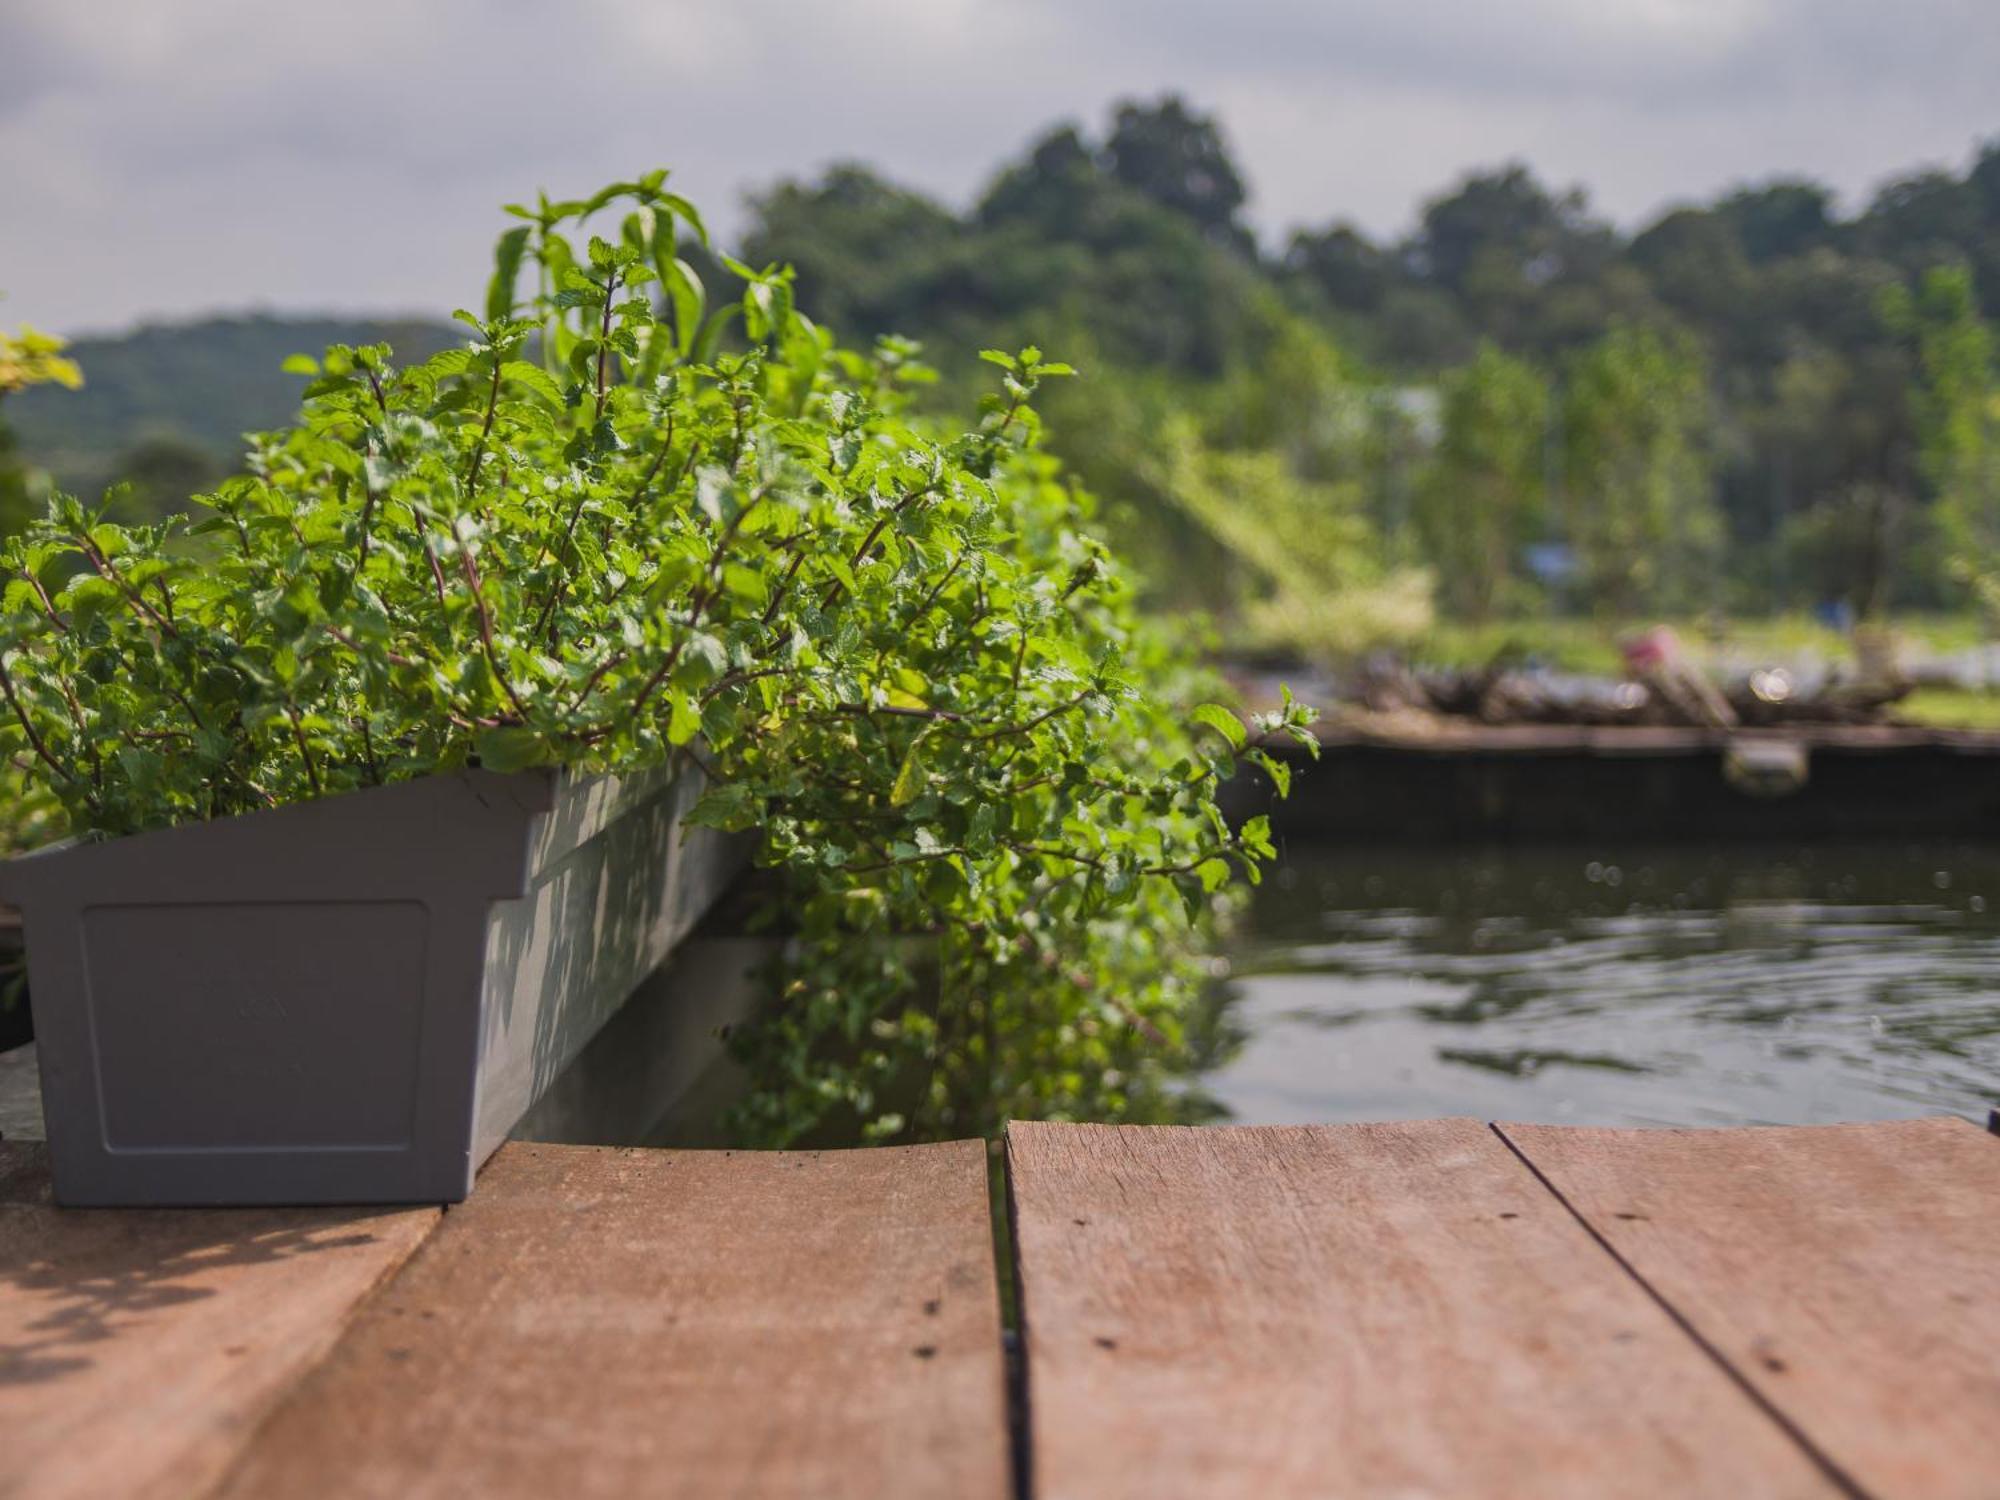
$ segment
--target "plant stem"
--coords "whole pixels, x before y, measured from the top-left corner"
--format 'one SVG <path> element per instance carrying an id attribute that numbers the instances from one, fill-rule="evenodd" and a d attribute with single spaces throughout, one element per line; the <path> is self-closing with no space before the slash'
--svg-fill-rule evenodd
<path id="1" fill-rule="evenodd" d="M 31 747 L 39 758 L 63 781 L 72 782 L 76 779 L 53 755 L 35 727 L 17 695 L 11 674 L 6 669 L 4 655 L 0 655 L 0 690 L 4 690 L 6 700 L 21 724 Z"/>
<path id="2" fill-rule="evenodd" d="M 54 608 L 53 602 L 43 585 L 31 572 L 24 568 L 22 572 L 37 597 L 41 611 L 59 633 L 68 634 L 69 625 L 61 619 Z"/>
<path id="3" fill-rule="evenodd" d="M 607 279 L 597 355 L 595 382 L 594 424 L 602 421 L 607 398 L 609 347 L 609 331 L 613 309 L 613 301 L 618 281 L 618 274 L 614 269 Z"/>
<path id="4" fill-rule="evenodd" d="M 468 500 L 476 497 L 478 478 L 497 411 L 497 404 L 501 386 L 501 364 L 500 351 L 496 347 L 493 352 L 493 373 L 482 427 L 478 436 L 465 483 L 465 490 Z M 364 559 L 365 555 L 365 537 L 364 533 Z M 372 505 L 372 492 L 369 499 Z"/>
<path id="5" fill-rule="evenodd" d="M 864 563 L 870 551 L 893 519 L 918 500 L 931 492 L 936 486 L 928 484 L 906 496 L 888 511 L 878 518 L 850 561 L 850 568 L 858 568 Z M 821 603 L 822 610 L 830 608 L 844 590 L 844 585 L 836 578 L 830 585 Z"/>
<path id="6" fill-rule="evenodd" d="M 322 795 L 322 786 L 317 768 L 304 735 L 301 720 L 294 706 L 287 702 L 285 711 L 291 725 L 295 742 L 299 751 L 313 796 Z"/>
<path id="7" fill-rule="evenodd" d="M 480 636 L 489 667 L 502 690 L 524 721 L 529 717 L 527 710 L 500 664 L 495 647 L 491 615 L 484 597 L 470 545 L 461 535 L 458 539 L 458 550 L 462 569 L 476 608 Z"/>

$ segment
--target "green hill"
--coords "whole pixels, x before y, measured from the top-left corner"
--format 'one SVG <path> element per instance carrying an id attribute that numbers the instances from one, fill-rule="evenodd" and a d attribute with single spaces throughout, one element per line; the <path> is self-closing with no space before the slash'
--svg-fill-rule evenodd
<path id="1" fill-rule="evenodd" d="M 460 331 L 442 322 L 283 317 L 261 314 L 142 326 L 124 335 L 78 339 L 69 350 L 84 371 L 85 386 L 74 393 L 53 386 L 27 391 L 8 401 L 5 414 L 28 461 L 50 470 L 59 485 L 91 499 L 116 477 L 156 473 L 177 483 L 195 483 L 230 472 L 242 454 L 242 433 L 283 426 L 293 418 L 305 380 L 279 368 L 289 354 L 320 352 L 327 344 L 388 342 L 403 360 L 421 359 L 458 341 Z"/>

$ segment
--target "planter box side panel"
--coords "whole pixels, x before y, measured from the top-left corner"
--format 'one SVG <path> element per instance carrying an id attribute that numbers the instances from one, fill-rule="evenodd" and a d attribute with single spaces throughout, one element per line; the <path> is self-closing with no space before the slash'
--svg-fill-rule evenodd
<path id="1" fill-rule="evenodd" d="M 463 1197 L 469 1178 L 483 950 L 491 899 L 525 888 L 530 825 L 549 802 L 552 778 L 496 778 L 474 773 L 374 789 L 313 804 L 30 857 L 12 867 L 9 893 L 23 906 L 43 1094 L 58 1201 L 77 1206 L 439 1200 Z"/>
<path id="2" fill-rule="evenodd" d="M 488 924 L 477 1113 L 473 1136 L 473 1163 L 483 1162 L 560 1073 L 689 931 L 741 868 L 748 854 L 744 841 L 709 829 L 683 829 L 680 822 L 702 791 L 701 777 L 691 774 L 662 785 L 650 801 L 631 807 L 539 869 L 526 897 L 494 904 Z M 565 821 L 564 790 L 551 820 Z M 591 796 L 591 783 L 579 783 L 576 795 Z"/>

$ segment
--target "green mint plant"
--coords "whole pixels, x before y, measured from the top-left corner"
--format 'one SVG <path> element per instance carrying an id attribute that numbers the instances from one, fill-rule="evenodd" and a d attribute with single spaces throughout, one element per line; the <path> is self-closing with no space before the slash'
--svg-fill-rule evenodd
<path id="1" fill-rule="evenodd" d="M 1231 831 L 1213 793 L 1247 756 L 1283 787 L 1286 773 L 1222 707 L 1172 708 L 1189 675 L 1162 635 L 1137 617 L 1114 560 L 1090 533 L 1091 503 L 1038 448 L 1037 391 L 1072 372 L 1033 349 L 990 354 L 999 386 L 967 431 L 913 417 L 907 394 L 929 376 L 906 341 L 845 351 L 794 306 L 789 271 L 723 261 L 741 290 L 717 303 L 678 251 L 702 220 L 655 172 L 580 200 L 517 206 L 465 346 L 403 368 L 386 347 L 334 347 L 316 362 L 297 426 L 253 438 L 247 472 L 202 499 L 193 524 L 114 526 L 66 496 L 0 556 L 0 750 L 56 794 L 75 832 L 113 836 L 460 768 L 699 769 L 708 783 L 691 821 L 756 834 L 792 930 L 773 1014 L 742 1042 L 764 1081 L 742 1117 L 746 1134 L 785 1140 L 844 1121 L 874 1140 L 973 1129 L 1011 1113 L 1118 1112 L 1146 1091 L 1201 980 L 1201 921 L 1237 875 L 1255 875 L 1274 850 L 1262 819 Z M 1257 729 L 1310 742 L 1310 711 L 1289 701 Z"/>

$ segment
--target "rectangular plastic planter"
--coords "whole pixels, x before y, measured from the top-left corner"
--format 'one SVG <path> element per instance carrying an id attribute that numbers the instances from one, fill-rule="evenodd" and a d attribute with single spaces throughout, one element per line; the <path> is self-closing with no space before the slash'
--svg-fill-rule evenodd
<path id="1" fill-rule="evenodd" d="M 622 778 L 466 771 L 106 842 L 60 846 L 0 864 L 0 902 L 22 908 L 55 1196 L 71 1206 L 460 1201 L 475 1171 L 560 1071 L 690 928 L 742 863 L 741 842 L 680 823 L 700 788 L 697 773 Z"/>

